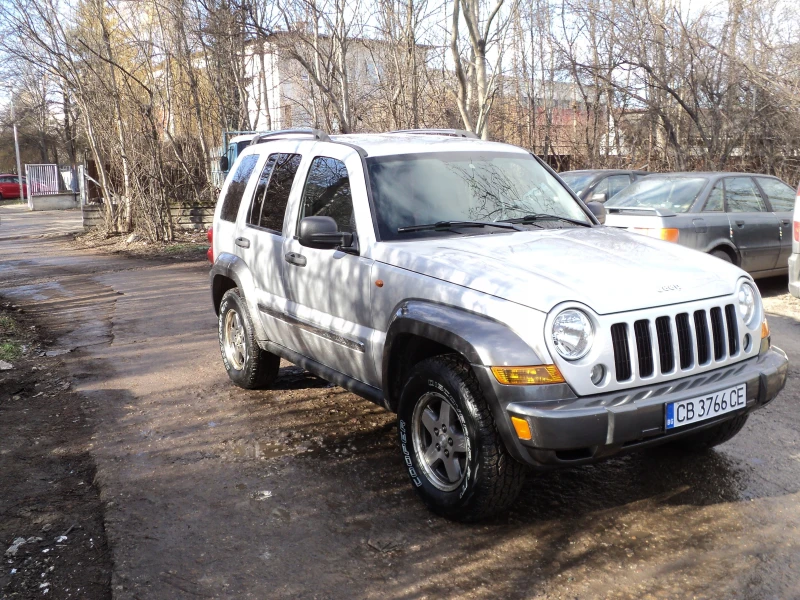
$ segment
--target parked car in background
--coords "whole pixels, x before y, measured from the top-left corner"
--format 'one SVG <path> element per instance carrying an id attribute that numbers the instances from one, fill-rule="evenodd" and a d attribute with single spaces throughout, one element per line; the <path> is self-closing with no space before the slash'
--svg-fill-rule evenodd
<path id="1" fill-rule="evenodd" d="M 794 209 L 792 247 L 792 253 L 789 259 L 789 290 L 795 297 L 800 297 L 800 187 L 798 187 Z"/>
<path id="2" fill-rule="evenodd" d="M 20 196 L 19 177 L 15 174 L 0 174 L 0 200 L 19 198 Z M 27 196 L 27 187 L 25 177 L 22 178 L 23 188 L 23 196 Z"/>
<path id="3" fill-rule="evenodd" d="M 651 175 L 633 184 L 607 203 L 606 225 L 625 229 L 673 242 L 708 253 L 741 267 L 755 277 L 763 277 L 786 274 L 792 247 L 792 215 L 796 194 L 794 189 L 776 177 L 741 173 L 674 173 Z"/>
<path id="4" fill-rule="evenodd" d="M 562 179 L 584 202 L 593 201 L 603 203 L 614 196 L 634 182 L 649 174 L 645 171 L 603 169 L 599 170 L 584 170 L 566 171 L 559 174 Z"/>

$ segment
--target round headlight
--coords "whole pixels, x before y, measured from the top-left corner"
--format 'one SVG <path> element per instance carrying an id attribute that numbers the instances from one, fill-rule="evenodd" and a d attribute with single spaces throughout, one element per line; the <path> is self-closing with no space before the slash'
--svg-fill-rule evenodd
<path id="1" fill-rule="evenodd" d="M 558 314 L 552 324 L 552 339 L 558 353 L 567 360 L 576 360 L 586 355 L 591 347 L 593 336 L 593 326 L 587 315 L 577 309 L 567 309 Z"/>
<path id="2" fill-rule="evenodd" d="M 752 327 L 757 319 L 757 296 L 755 290 L 751 284 L 744 282 L 740 287 L 737 298 L 739 313 L 745 323 L 748 327 Z"/>

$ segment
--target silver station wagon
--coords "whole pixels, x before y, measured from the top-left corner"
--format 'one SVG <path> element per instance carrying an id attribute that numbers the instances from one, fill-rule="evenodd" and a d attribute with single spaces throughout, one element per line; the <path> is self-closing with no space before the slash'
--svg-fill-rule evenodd
<path id="1" fill-rule="evenodd" d="M 650 175 L 634 183 L 606 203 L 606 225 L 625 229 L 706 252 L 742 268 L 756 278 L 786 274 L 792 247 L 792 215 L 796 190 L 776 177 L 735 173 L 675 173 Z"/>
<path id="2" fill-rule="evenodd" d="M 216 312 L 222 363 L 233 383 L 245 388 L 267 388 L 275 382 L 282 358 L 397 413 L 397 456 L 412 486 L 431 509 L 451 519 L 476 520 L 509 507 L 526 482 L 525 469 L 578 465 L 665 442 L 699 452 L 730 439 L 742 429 L 749 413 L 773 400 L 784 386 L 788 365 L 785 353 L 772 347 L 760 295 L 751 277 L 741 269 L 674 244 L 600 225 L 603 205 L 583 204 L 540 159 L 518 147 L 472 139 L 460 131 L 428 131 L 330 136 L 314 129 L 258 135 L 235 161 L 220 194 L 211 234 L 211 299 Z M 360 477 L 341 484 L 359 485 Z"/>

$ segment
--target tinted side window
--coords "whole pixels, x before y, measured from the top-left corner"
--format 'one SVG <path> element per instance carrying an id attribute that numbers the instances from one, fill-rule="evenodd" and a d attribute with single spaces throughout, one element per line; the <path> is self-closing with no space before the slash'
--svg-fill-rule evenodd
<path id="1" fill-rule="evenodd" d="M 282 231 L 285 212 L 294 179 L 301 161 L 301 154 L 280 154 L 269 157 L 271 162 L 275 158 L 273 170 L 265 194 L 259 222 L 259 226 L 268 229 L 278 232 Z"/>
<path id="2" fill-rule="evenodd" d="M 725 179 L 725 194 L 729 212 L 764 212 L 766 209 L 762 198 L 753 181 L 748 177 L 735 177 Z"/>
<path id="3" fill-rule="evenodd" d="M 616 176 L 611 176 L 607 179 L 608 183 L 608 198 L 610 199 L 630 184 L 630 177 L 627 175 L 614 175 Z"/>
<path id="4" fill-rule="evenodd" d="M 758 182 L 768 198 L 773 210 L 777 212 L 790 212 L 794 210 L 794 206 L 796 194 L 794 189 L 779 180 L 770 178 L 757 178 Z"/>
<path id="5" fill-rule="evenodd" d="M 723 183 L 720 181 L 715 185 L 706 201 L 703 212 L 724 212 L 724 198 Z"/>
<path id="6" fill-rule="evenodd" d="M 336 222 L 341 232 L 355 232 L 350 184 L 348 174 L 344 163 L 336 159 L 324 157 L 316 157 L 312 163 L 306 181 L 299 218 L 318 216 L 331 216 Z"/>
<path id="7" fill-rule="evenodd" d="M 273 153 L 268 159 L 263 168 L 255 191 L 250 209 L 248 212 L 247 223 L 251 225 L 258 225 L 260 218 L 265 194 L 276 160 L 279 155 Z"/>
<path id="8" fill-rule="evenodd" d="M 221 211 L 220 218 L 227 221 L 235 222 L 245 189 L 248 181 L 260 156 L 254 154 L 244 157 L 241 161 L 228 186 Z"/>

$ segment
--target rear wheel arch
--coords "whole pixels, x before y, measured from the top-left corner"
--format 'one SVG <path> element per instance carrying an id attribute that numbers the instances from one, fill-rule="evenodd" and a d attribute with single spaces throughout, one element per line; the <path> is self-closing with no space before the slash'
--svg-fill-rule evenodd
<path id="1" fill-rule="evenodd" d="M 214 276 L 212 283 L 212 295 L 213 303 L 216 314 L 219 314 L 219 310 L 222 299 L 225 293 L 229 290 L 238 287 L 236 282 L 232 279 L 224 275 L 219 274 Z"/>
<path id="2" fill-rule="evenodd" d="M 723 253 L 727 255 L 730 260 L 732 264 L 733 264 L 739 267 L 740 263 L 738 254 L 734 248 L 725 244 L 721 244 L 709 250 L 707 254 L 715 255 L 719 253 Z"/>

